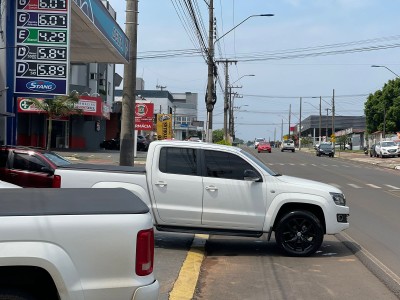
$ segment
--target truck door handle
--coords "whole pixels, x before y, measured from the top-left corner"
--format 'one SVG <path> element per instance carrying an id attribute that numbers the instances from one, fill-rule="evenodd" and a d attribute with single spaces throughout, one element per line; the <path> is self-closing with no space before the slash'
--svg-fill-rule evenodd
<path id="1" fill-rule="evenodd" d="M 205 189 L 209 191 L 216 191 L 219 189 L 215 186 L 211 186 L 213 185 L 209 186 L 206 186 Z"/>
<path id="2" fill-rule="evenodd" d="M 154 184 L 161 187 L 167 186 L 167 183 L 163 181 L 159 181 Z"/>

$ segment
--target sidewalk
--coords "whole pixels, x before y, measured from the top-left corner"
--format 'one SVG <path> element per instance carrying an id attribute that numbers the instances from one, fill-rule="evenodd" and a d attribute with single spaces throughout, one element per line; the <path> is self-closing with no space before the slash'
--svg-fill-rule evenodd
<path id="1" fill-rule="evenodd" d="M 119 151 L 109 150 L 95 150 L 91 151 L 71 150 L 64 149 L 62 150 L 55 150 L 56 153 L 64 157 L 73 163 L 79 163 L 102 164 L 106 164 L 119 165 L 120 153 Z M 141 165 L 145 164 L 147 152 L 142 152 L 138 151 L 134 159 L 134 165 Z"/>

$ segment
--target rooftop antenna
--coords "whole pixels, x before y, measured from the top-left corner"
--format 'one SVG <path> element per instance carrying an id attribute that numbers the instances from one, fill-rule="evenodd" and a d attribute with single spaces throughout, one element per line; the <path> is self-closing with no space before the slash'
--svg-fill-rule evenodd
<path id="1" fill-rule="evenodd" d="M 158 85 L 157 83 L 156 88 L 161 90 L 162 92 L 164 88 L 167 88 L 167 86 Z"/>

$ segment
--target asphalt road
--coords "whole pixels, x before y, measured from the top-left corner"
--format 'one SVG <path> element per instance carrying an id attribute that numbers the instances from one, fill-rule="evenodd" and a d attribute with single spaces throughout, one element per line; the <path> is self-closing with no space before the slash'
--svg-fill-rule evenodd
<path id="1" fill-rule="evenodd" d="M 368 164 L 339 158 L 317 157 L 313 153 L 297 152 L 281 152 L 275 148 L 272 153 L 257 154 L 251 147 L 245 149 L 257 156 L 269 167 L 279 173 L 316 180 L 337 186 L 345 193 L 350 209 L 350 228 L 342 234 L 334 236 L 326 236 L 322 247 L 314 256 L 306 258 L 291 258 L 283 256 L 273 241 L 267 242 L 264 238 L 256 239 L 220 236 L 210 236 L 205 244 L 204 257 L 200 267 L 192 272 L 197 273 L 193 299 L 343 299 L 400 299 L 400 222 L 398 216 L 400 209 L 400 172 Z M 160 299 L 188 299 L 171 297 L 170 292 L 176 290 L 176 282 L 181 276 L 181 268 L 187 259 L 193 235 L 182 234 L 156 233 L 156 259 L 155 274 L 161 285 Z M 99 156 L 102 161 L 117 159 L 118 153 L 111 154 L 107 152 Z"/>

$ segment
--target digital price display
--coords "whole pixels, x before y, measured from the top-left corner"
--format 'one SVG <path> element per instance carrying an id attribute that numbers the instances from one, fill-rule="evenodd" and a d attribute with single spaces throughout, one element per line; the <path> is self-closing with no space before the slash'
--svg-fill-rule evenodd
<path id="1" fill-rule="evenodd" d="M 67 28 L 68 24 L 68 18 L 67 14 L 63 13 L 48 13 L 26 12 L 17 12 L 17 26 L 22 27 L 39 27 L 62 28 Z"/>
<path id="2" fill-rule="evenodd" d="M 67 45 L 67 31 L 65 30 L 37 29 L 35 28 L 27 28 L 29 29 L 21 28 L 17 28 L 17 42 L 27 44 L 60 44 Z"/>
<path id="3" fill-rule="evenodd" d="M 43 78 L 51 77 L 62 78 L 66 78 L 67 74 L 67 64 L 49 63 L 25 62 L 17 62 L 16 67 L 16 76 L 20 77 Z"/>
<path id="4" fill-rule="evenodd" d="M 16 19 L 15 88 L 15 93 L 62 94 L 67 94 L 68 89 L 69 65 L 69 54 L 70 4 L 71 0 L 16 0 Z"/>
<path id="5" fill-rule="evenodd" d="M 66 0 L 17 0 L 17 9 L 20 10 L 40 10 L 59 11 L 67 11 L 68 7 L 68 1 Z"/>
<path id="6" fill-rule="evenodd" d="M 61 44 L 65 44 L 67 41 L 67 32 L 65 31 L 44 30 L 39 30 L 38 33 L 38 43 L 52 43 L 52 44 L 56 43 Z"/>
<path id="7" fill-rule="evenodd" d="M 25 46 L 17 46 L 16 55 L 16 60 L 31 60 L 52 61 L 67 61 L 67 47 L 42 46 L 24 45 Z"/>

